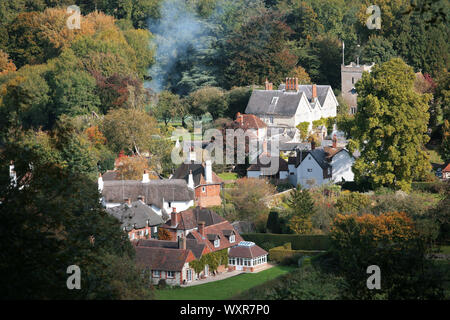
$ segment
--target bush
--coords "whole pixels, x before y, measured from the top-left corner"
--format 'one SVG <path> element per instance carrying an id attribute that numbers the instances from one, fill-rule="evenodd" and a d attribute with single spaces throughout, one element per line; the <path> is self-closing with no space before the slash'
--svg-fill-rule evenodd
<path id="1" fill-rule="evenodd" d="M 167 286 L 166 280 L 164 279 L 160 279 L 158 283 L 158 289 L 165 289 Z"/>
<path id="2" fill-rule="evenodd" d="M 445 183 L 441 181 L 435 181 L 433 182 L 412 182 L 411 186 L 412 190 L 434 193 L 442 193 L 445 189 Z"/>
<path id="3" fill-rule="evenodd" d="M 276 246 L 281 246 L 288 242 L 292 243 L 292 248 L 295 250 L 318 250 L 325 251 L 329 249 L 330 244 L 330 240 L 329 236 L 325 235 L 301 235 L 289 234 L 253 233 L 240 235 L 247 241 L 251 241 L 263 247 L 264 243 L 270 243 Z"/>
<path id="4" fill-rule="evenodd" d="M 316 255 L 322 253 L 322 251 L 308 250 L 291 250 L 291 243 L 287 243 L 281 246 L 275 247 L 269 250 L 269 260 L 286 265 L 297 265 L 300 258 L 305 256 L 309 256 Z"/>

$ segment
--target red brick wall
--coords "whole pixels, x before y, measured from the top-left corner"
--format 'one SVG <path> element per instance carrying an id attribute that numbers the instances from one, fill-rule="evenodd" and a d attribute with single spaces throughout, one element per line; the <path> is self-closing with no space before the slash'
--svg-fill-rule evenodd
<path id="1" fill-rule="evenodd" d="M 151 228 L 153 227 L 147 227 L 149 226 L 139 229 L 134 229 L 129 232 L 128 233 L 129 238 L 131 241 L 132 237 L 132 234 L 134 234 L 134 240 L 145 239 L 151 239 Z M 145 230 L 148 230 L 148 236 L 145 235 Z M 142 237 L 141 234 L 142 230 L 144 233 L 144 235 Z"/>
<path id="2" fill-rule="evenodd" d="M 221 200 L 220 196 L 221 186 L 219 185 L 207 185 L 205 186 L 200 186 L 195 189 L 195 195 L 196 201 L 198 206 L 204 207 L 208 207 L 221 205 Z M 202 192 L 203 188 L 205 188 L 205 192 Z"/>

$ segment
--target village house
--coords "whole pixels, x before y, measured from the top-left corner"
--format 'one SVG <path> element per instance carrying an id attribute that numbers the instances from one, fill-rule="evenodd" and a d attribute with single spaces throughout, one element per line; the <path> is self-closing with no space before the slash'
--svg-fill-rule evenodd
<path id="1" fill-rule="evenodd" d="M 164 224 L 164 220 L 152 208 L 145 204 L 145 200 L 143 196 L 139 196 L 137 201 L 131 202 L 131 199 L 125 199 L 125 202 L 121 205 L 114 207 L 107 208 L 106 211 L 112 216 L 116 218 L 121 222 L 121 226 L 124 231 L 127 232 L 130 240 L 154 238 L 157 236 L 157 226 Z"/>
<path id="2" fill-rule="evenodd" d="M 266 81 L 266 85 L 265 90 L 254 90 L 251 96 L 245 111 L 246 114 L 252 114 L 258 117 L 270 127 L 285 128 L 295 128 L 300 122 L 310 122 L 310 131 L 312 128 L 312 122 L 322 118 L 335 117 L 337 109 L 338 103 L 330 85 L 298 85 L 298 78 L 286 78 L 285 84 L 281 84 L 277 90 L 272 90 L 272 85 Z"/>
<path id="3" fill-rule="evenodd" d="M 450 180 L 450 162 L 449 165 L 448 163 L 446 167 L 445 165 L 445 167 L 442 171 L 442 179 L 445 180 Z"/>
<path id="4" fill-rule="evenodd" d="M 251 164 L 247 170 L 247 178 L 265 178 L 277 180 L 283 180 L 288 179 L 289 175 L 289 170 L 287 161 L 280 157 L 272 157 L 270 160 L 268 156 L 261 155 L 263 156 L 258 157 L 257 163 Z M 276 161 L 278 161 L 278 165 L 276 167 L 271 165 Z"/>
<path id="5" fill-rule="evenodd" d="M 194 191 L 195 197 L 195 204 L 202 207 L 208 207 L 221 205 L 221 192 L 223 181 L 213 172 L 211 159 L 202 163 L 196 162 L 196 154 L 192 149 L 188 160 L 180 165 L 170 179 L 171 180 L 184 180 L 187 184 L 188 188 Z M 181 211 L 187 209 L 182 207 Z"/>
<path id="6" fill-rule="evenodd" d="M 176 241 L 163 241 L 159 240 L 153 241 L 145 240 L 141 240 L 135 243 L 136 257 L 137 264 L 147 270 L 151 281 L 153 284 L 157 284 L 163 279 L 168 285 L 180 285 L 195 280 L 195 272 L 189 267 L 189 262 L 194 261 L 196 258 L 192 250 L 186 247 L 186 238 L 181 237 Z"/>
<path id="7" fill-rule="evenodd" d="M 337 138 L 335 135 L 331 146 L 316 148 L 314 142 L 311 143 L 311 150 L 304 150 L 296 149 L 296 157 L 290 157 L 288 162 L 289 172 L 289 181 L 295 186 L 299 184 L 303 187 L 308 188 L 325 184 L 329 182 L 335 183 L 354 180 L 354 175 L 352 168 L 355 158 L 349 151 L 342 147 L 337 147 Z"/>
<path id="8" fill-rule="evenodd" d="M 181 211 L 194 206 L 194 190 L 189 188 L 185 180 L 181 179 L 150 180 L 147 172 L 144 172 L 142 180 L 110 180 L 104 181 L 101 175 L 98 179 L 98 188 L 102 195 L 102 203 L 107 208 L 115 207 L 123 204 L 124 199 L 129 199 L 133 201 L 137 200 L 141 195 L 145 201 L 145 204 L 151 207 L 159 216 L 168 219 L 173 207 Z"/>

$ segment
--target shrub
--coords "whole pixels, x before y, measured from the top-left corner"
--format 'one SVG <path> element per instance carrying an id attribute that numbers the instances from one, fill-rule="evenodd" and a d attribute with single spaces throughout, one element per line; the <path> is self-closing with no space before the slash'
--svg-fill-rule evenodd
<path id="1" fill-rule="evenodd" d="M 287 243 L 281 246 L 275 247 L 269 250 L 269 260 L 286 265 L 297 265 L 300 257 L 306 256 L 317 255 L 323 251 L 307 250 L 291 250 L 291 243 Z"/>
<path id="2" fill-rule="evenodd" d="M 288 242 L 292 243 L 292 248 L 295 250 L 321 250 L 325 251 L 329 249 L 330 244 L 330 240 L 329 236 L 325 235 L 301 235 L 289 234 L 254 233 L 242 234 L 240 235 L 247 241 L 251 241 L 263 247 L 264 243 L 270 243 L 274 246 L 281 246 Z M 267 250 L 266 248 L 263 249 Z"/>
<path id="3" fill-rule="evenodd" d="M 442 193 L 445 189 L 445 183 L 441 181 L 434 181 L 432 182 L 414 182 L 411 184 L 412 190 L 434 193 Z"/>

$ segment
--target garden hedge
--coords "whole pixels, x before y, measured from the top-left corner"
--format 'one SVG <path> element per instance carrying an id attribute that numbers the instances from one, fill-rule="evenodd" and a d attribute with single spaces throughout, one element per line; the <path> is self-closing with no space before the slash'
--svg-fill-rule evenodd
<path id="1" fill-rule="evenodd" d="M 311 256 L 316 255 L 321 253 L 324 251 L 316 250 L 295 250 L 291 249 L 291 243 L 287 243 L 281 246 L 275 247 L 269 250 L 269 259 L 270 261 L 274 261 L 278 263 L 285 263 L 291 258 L 295 257 L 294 261 L 295 260 L 304 255 L 309 256 Z"/>
<path id="2" fill-rule="evenodd" d="M 330 240 L 329 236 L 325 235 L 307 235 L 285 234 L 256 233 L 255 233 L 251 233 L 247 234 L 240 234 L 246 241 L 250 241 L 255 243 L 264 249 L 269 250 L 275 247 L 282 246 L 287 243 L 291 243 L 293 250 L 312 250 L 327 251 L 330 246 Z"/>

